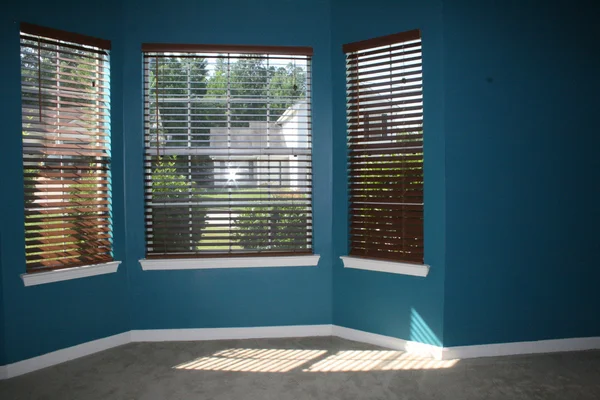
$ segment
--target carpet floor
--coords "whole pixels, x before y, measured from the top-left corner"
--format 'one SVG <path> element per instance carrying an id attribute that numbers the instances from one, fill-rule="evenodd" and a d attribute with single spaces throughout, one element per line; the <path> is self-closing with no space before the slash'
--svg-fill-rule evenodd
<path id="1" fill-rule="evenodd" d="M 497 399 L 523 400 L 530 399 L 555 399 L 559 400 L 600 399 L 600 351 L 594 351 L 443 361 L 435 361 L 373 346 L 332 337 L 153 343 L 134 343 L 0 382 L 0 400 L 31 399 L 89 400 L 128 399 L 284 400 L 291 399 L 450 399 L 454 400 Z"/>

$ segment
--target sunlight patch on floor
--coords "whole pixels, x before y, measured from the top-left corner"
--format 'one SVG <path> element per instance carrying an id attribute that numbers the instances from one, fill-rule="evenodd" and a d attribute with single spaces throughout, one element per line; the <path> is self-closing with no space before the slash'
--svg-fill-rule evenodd
<path id="1" fill-rule="evenodd" d="M 406 370 L 417 370 L 450 368 L 456 364 L 458 360 L 454 360 L 440 361 L 425 357 L 421 357 L 398 351 L 374 351 L 357 350 L 353 351 L 341 351 L 324 359 L 317 362 L 303 371 L 310 372 L 334 372 L 357 371 L 383 371 Z"/>
<path id="2" fill-rule="evenodd" d="M 323 358 L 327 354 L 327 350 L 259 349 L 244 348 L 240 349 L 230 349 L 219 351 L 210 356 L 203 357 L 172 367 L 179 370 L 218 371 L 249 372 L 288 372 L 303 365 L 313 363 L 304 367 L 303 372 L 339 372 L 372 371 L 422 370 L 450 368 L 456 364 L 459 360 L 448 360 L 442 361 L 398 351 L 386 350 L 353 350 L 341 351 Z"/>
<path id="3" fill-rule="evenodd" d="M 287 372 L 309 361 L 326 353 L 326 350 L 305 350 L 283 349 L 229 349 L 220 351 L 209 357 L 202 357 L 190 362 L 178 365 L 174 369 L 187 370 L 224 371 L 251 372 Z"/>

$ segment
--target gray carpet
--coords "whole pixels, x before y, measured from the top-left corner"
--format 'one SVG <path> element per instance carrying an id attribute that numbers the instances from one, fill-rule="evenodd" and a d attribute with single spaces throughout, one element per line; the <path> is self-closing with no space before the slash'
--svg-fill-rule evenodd
<path id="1" fill-rule="evenodd" d="M 447 399 L 460 400 L 483 399 L 561 399 L 600 399 L 600 351 L 594 351 L 437 362 L 363 344 L 330 337 L 316 338 L 130 344 L 5 381 L 0 381 L 0 399 L 76 399 L 80 400 L 109 399 L 171 399 L 252 400 L 321 399 Z"/>

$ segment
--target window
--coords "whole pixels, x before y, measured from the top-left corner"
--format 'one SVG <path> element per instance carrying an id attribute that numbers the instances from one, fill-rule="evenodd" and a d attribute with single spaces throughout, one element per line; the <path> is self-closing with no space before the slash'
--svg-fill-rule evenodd
<path id="1" fill-rule="evenodd" d="M 312 253 L 311 156 L 311 99 L 310 74 L 311 48 L 144 44 L 143 48 L 145 71 L 145 213 L 147 258 L 177 258 L 211 256 L 256 255 L 287 255 Z"/>
<path id="2" fill-rule="evenodd" d="M 25 213 L 25 246 L 27 273 L 94 264 L 112 261 L 112 246 L 110 202 L 110 116 L 108 52 L 111 42 L 22 23 L 21 28 L 22 130 Z"/>
<path id="3" fill-rule="evenodd" d="M 423 264 L 424 259 L 423 242 L 423 130 L 422 67 L 420 30 L 412 31 L 344 45 L 343 49 L 346 54 L 348 151 L 350 255 L 354 256 Z"/>

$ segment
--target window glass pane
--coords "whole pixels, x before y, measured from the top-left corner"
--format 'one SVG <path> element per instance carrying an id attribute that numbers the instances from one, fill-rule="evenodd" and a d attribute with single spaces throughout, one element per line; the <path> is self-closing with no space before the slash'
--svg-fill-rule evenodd
<path id="1" fill-rule="evenodd" d="M 178 257 L 225 254 L 294 253 L 311 253 L 312 247 L 310 85 L 310 57 L 286 55 L 145 52 L 145 61 L 146 224 L 147 256 L 152 257 Z"/>
<path id="2" fill-rule="evenodd" d="M 92 46 L 33 35 L 21 32 L 22 118 L 23 158 L 25 199 L 25 236 L 27 272 L 31 272 L 94 264 L 112 260 L 112 238 L 110 204 L 110 95 L 108 51 Z"/>
<path id="3" fill-rule="evenodd" d="M 347 109 L 350 212 L 350 255 L 420 263 L 424 262 L 423 223 L 423 114 L 421 38 L 418 30 L 405 33 L 347 45 Z"/>

